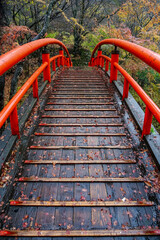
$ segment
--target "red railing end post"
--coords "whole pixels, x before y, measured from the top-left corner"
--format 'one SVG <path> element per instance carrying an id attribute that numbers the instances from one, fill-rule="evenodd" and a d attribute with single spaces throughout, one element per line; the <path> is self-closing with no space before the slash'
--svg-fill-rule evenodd
<path id="1" fill-rule="evenodd" d="M 123 95 L 122 100 L 125 100 L 123 99 L 128 98 L 129 88 L 129 83 L 125 77 L 124 80 L 124 84 L 123 91 Z"/>
<path id="2" fill-rule="evenodd" d="M 104 67 L 104 58 L 102 56 L 101 65 L 103 69 Z"/>
<path id="3" fill-rule="evenodd" d="M 48 82 L 51 82 L 51 78 L 50 65 L 50 57 L 49 53 L 45 52 L 43 52 L 42 55 L 42 61 L 43 63 L 47 62 L 48 64 L 46 68 L 45 68 L 43 72 L 44 80 L 44 81 L 48 80 Z"/>
<path id="4" fill-rule="evenodd" d="M 150 134 L 152 121 L 153 114 L 152 113 L 146 105 L 146 108 L 145 113 L 143 126 L 142 135 L 141 137 L 143 138 L 144 135 L 146 135 Z"/>
<path id="5" fill-rule="evenodd" d="M 33 97 L 36 98 L 38 99 L 36 100 L 39 100 L 38 91 L 38 79 L 36 78 L 35 82 L 34 80 L 32 87 L 33 85 Z"/>
<path id="6" fill-rule="evenodd" d="M 12 135 L 17 135 L 20 140 L 19 124 L 18 119 L 17 106 L 16 106 L 10 115 L 10 123 L 11 127 Z"/>
<path id="7" fill-rule="evenodd" d="M 106 72 L 108 72 L 109 68 L 109 62 L 110 61 L 106 60 L 105 71 Z"/>
<path id="8" fill-rule="evenodd" d="M 60 65 L 63 66 L 64 66 L 64 58 L 62 57 L 60 57 Z M 64 57 L 64 52 L 61 48 L 59 51 L 59 55 L 63 55 Z"/>
<path id="9" fill-rule="evenodd" d="M 52 71 L 56 71 L 56 67 L 55 60 L 53 60 L 52 63 Z"/>
<path id="10" fill-rule="evenodd" d="M 119 61 L 119 52 L 116 47 L 115 45 L 115 50 L 112 51 L 111 58 L 111 62 L 110 77 L 110 83 L 112 83 L 112 81 L 117 80 L 118 71 L 114 65 L 114 63 L 118 63 Z"/>
<path id="11" fill-rule="evenodd" d="M 97 54 L 98 59 L 97 57 L 97 59 L 98 63 L 97 61 L 97 66 L 101 66 L 102 64 L 102 57 L 101 59 L 102 52 L 101 48 L 99 48 Z"/>

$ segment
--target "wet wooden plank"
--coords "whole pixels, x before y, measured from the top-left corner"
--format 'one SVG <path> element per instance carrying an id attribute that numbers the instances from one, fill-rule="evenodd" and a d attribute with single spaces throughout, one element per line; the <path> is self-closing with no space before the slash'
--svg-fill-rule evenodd
<path id="1" fill-rule="evenodd" d="M 78 178 L 74 177 L 70 178 L 66 178 L 62 177 L 58 178 L 43 178 L 35 176 L 31 176 L 33 177 L 22 177 L 18 179 L 18 181 L 25 182 L 144 182 L 144 179 L 139 177 L 139 178 L 130 177 L 128 178 L 107 178 L 103 177 L 103 178 L 90 177 Z"/>
<path id="2" fill-rule="evenodd" d="M 149 229 L 144 230 L 142 229 L 135 229 L 121 230 L 123 229 L 115 230 L 70 230 L 45 230 L 47 231 L 39 230 L 1 230 L 0 232 L 0 236 L 4 236 L 25 237 L 50 237 L 62 237 L 66 236 L 71 237 L 76 237 L 80 236 L 87 237 L 92 237 L 97 236 L 95 237 L 115 236 L 113 237 L 120 236 L 159 236 L 160 234 L 160 230 L 158 229 L 154 229 L 150 228 L 152 229 L 147 230 Z"/>
<path id="3" fill-rule="evenodd" d="M 83 160 L 85 161 L 81 160 L 25 160 L 25 164 L 54 164 L 52 165 L 59 164 L 134 164 L 137 162 L 134 160 L 128 160 L 116 159 L 118 160 L 114 159 L 110 159 L 112 160 Z"/>
<path id="4" fill-rule="evenodd" d="M 124 133 L 74 133 L 76 132 L 72 133 L 43 133 L 45 132 L 41 133 L 36 132 L 35 135 L 36 136 L 70 136 L 68 137 L 73 136 L 95 136 L 99 137 L 110 136 L 116 136 L 114 137 L 119 136 L 126 136 L 126 134 Z"/>
<path id="5" fill-rule="evenodd" d="M 80 149 L 129 149 L 132 147 L 128 146 L 122 146 L 118 145 L 112 146 L 113 145 L 109 146 L 105 146 L 101 145 L 103 146 L 30 146 L 30 149 L 35 149 L 39 150 L 37 149 L 44 150 L 42 149 L 46 150 L 49 149 L 47 150 L 62 149 L 73 149 L 71 150 Z"/>
<path id="6" fill-rule="evenodd" d="M 119 116 L 115 115 L 104 115 L 100 116 L 88 115 L 68 115 L 64 114 L 66 115 L 42 115 L 42 118 L 95 118 L 93 119 L 100 118 L 119 118 Z M 114 123 L 111 123 L 110 126 L 111 126 L 113 126 L 111 125 L 116 126 L 116 124 L 114 125 Z M 122 124 L 117 124 L 118 126 L 122 126 Z M 98 125 L 96 124 L 92 124 L 92 126 L 94 125 Z M 106 126 L 109 126 L 109 125 L 106 124 Z"/>
<path id="7" fill-rule="evenodd" d="M 93 106 L 101 105 L 99 106 L 103 105 L 101 106 L 108 105 L 114 105 L 114 104 L 110 102 L 108 103 L 85 103 L 87 102 L 81 103 L 62 103 L 48 102 L 47 105 L 65 105 L 63 106 L 67 105 L 71 105 L 75 106 L 82 105 L 95 105 Z"/>
<path id="8" fill-rule="evenodd" d="M 90 108 L 86 109 L 88 108 L 78 109 L 73 108 L 69 109 L 59 108 L 60 109 L 52 108 L 46 108 L 43 110 L 48 111 L 115 111 L 117 110 L 112 108 L 108 109 L 107 108 L 105 109 L 100 109 L 102 108 L 96 109 L 97 108 L 93 109 L 88 109 Z"/>
<path id="9" fill-rule="evenodd" d="M 112 99 L 112 97 L 86 97 L 88 96 L 84 97 L 74 97 L 76 96 L 71 97 L 67 97 L 61 96 L 63 97 L 56 97 L 52 96 L 48 98 L 51 99 L 97 99 L 95 100 L 100 99 L 98 100 L 103 99 Z"/>
<path id="10" fill-rule="evenodd" d="M 69 207 L 69 208 L 62 207 L 60 208 L 56 208 L 55 217 L 55 227 L 61 229 L 67 229 L 73 225 L 73 208 Z M 69 182 L 60 182 L 58 191 L 57 200 L 62 201 L 70 201 L 73 199 L 74 193 L 73 183 L 68 181 Z M 72 178 L 74 175 L 74 166 L 72 165 L 61 165 L 60 168 L 60 178 Z M 62 150 L 62 158 L 67 156 L 69 156 L 72 158 L 74 158 L 74 154 L 72 150 L 71 152 L 70 150 L 66 153 L 66 152 Z M 72 142 L 72 138 L 68 138 L 63 142 L 64 146 L 66 144 L 71 144 Z"/>
<path id="11" fill-rule="evenodd" d="M 91 184 L 90 189 L 91 189 L 91 201 L 73 201 L 75 200 L 69 201 L 55 201 L 57 200 L 49 201 L 36 201 L 38 200 L 32 201 L 26 201 L 10 200 L 10 206 L 31 206 L 54 207 L 107 207 L 105 206 L 112 207 L 135 207 L 133 206 L 137 207 L 146 206 L 144 207 L 150 206 L 154 206 L 154 204 L 153 202 L 141 201 L 106 201 L 103 199 L 107 198 L 106 189 L 104 184 Z M 69 198 L 73 198 L 72 194 Z M 93 200 L 92 199 L 97 199 L 97 201 Z M 101 201 L 98 201 L 98 199 L 101 199 Z"/>

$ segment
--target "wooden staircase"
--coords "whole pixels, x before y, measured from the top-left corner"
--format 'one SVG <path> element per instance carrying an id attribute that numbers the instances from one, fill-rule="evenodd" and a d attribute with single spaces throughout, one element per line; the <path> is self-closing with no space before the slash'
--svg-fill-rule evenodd
<path id="1" fill-rule="evenodd" d="M 32 237 L 37 237 L 36 239 L 77 239 L 127 239 L 157 239 L 160 234 L 158 223 L 158 205 L 149 196 L 149 183 L 145 176 L 141 170 L 139 162 L 145 165 L 146 159 L 151 159 L 150 153 L 146 149 L 142 149 L 144 154 L 138 155 L 139 153 L 134 146 L 134 142 L 128 130 L 123 118 L 123 111 L 121 112 L 116 101 L 114 86 L 108 83 L 108 79 L 100 75 L 98 71 L 90 68 L 75 68 L 71 69 L 67 69 L 55 80 L 52 93 L 49 97 L 34 136 L 31 136 L 30 143 L 24 155 L 24 164 L 15 181 L 13 193 L 6 214 L 0 233 L 1 239 L 17 237 L 13 239 L 32 239 Z"/>

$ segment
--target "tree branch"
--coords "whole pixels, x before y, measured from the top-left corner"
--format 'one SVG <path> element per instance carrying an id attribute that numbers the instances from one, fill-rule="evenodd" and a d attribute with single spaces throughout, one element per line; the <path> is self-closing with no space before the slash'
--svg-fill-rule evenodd
<path id="1" fill-rule="evenodd" d="M 59 1 L 57 0 L 51 0 L 48 7 L 47 11 L 45 15 L 43 28 L 42 29 L 38 35 L 31 40 L 34 41 L 39 39 L 43 37 L 44 37 L 44 36 L 47 31 L 48 25 L 49 25 L 52 12 L 53 6 Z"/>

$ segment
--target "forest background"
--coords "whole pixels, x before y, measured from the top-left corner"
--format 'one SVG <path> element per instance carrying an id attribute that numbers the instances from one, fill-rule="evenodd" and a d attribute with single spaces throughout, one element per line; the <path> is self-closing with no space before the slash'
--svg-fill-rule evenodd
<path id="1" fill-rule="evenodd" d="M 0 55 L 18 46 L 31 41 L 42 38 L 49 37 L 58 39 L 66 45 L 71 55 L 74 66 L 88 65 L 89 60 L 92 52 L 96 44 L 103 39 L 112 38 L 117 38 L 127 40 L 148 48 L 160 54 L 160 0 L 13 0 L 0 0 Z M 18 64 L 4 75 L 0 77 L 0 111 L 9 100 L 22 85 L 28 77 L 41 63 L 41 49 L 37 54 L 33 54 Z M 120 49 L 120 64 L 128 71 L 160 108 L 160 75 L 145 64 L 137 59 L 129 53 Z M 114 47 L 109 46 L 103 46 L 103 53 L 109 56 Z M 129 89 L 144 110 L 145 108 L 142 101 L 132 89 Z M 51 55 L 59 51 L 58 47 L 50 48 Z M 160 132 L 160 127 L 158 122 L 154 121 L 155 128 Z"/>

